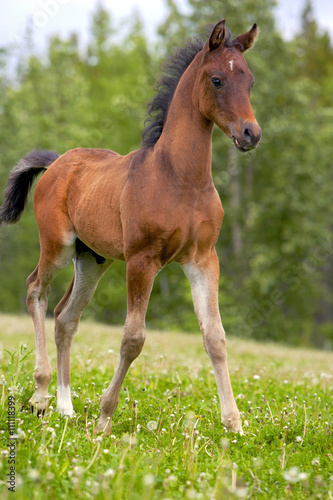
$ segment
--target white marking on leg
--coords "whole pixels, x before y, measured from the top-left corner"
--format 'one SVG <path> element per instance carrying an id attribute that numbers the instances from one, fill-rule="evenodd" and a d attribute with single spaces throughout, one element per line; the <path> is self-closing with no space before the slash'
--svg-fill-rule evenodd
<path id="1" fill-rule="evenodd" d="M 183 266 L 186 274 L 188 278 L 191 285 L 192 292 L 195 310 L 202 328 L 206 330 L 210 319 L 208 309 L 209 296 L 208 293 L 209 285 L 208 283 L 209 277 L 203 273 L 195 266 L 191 264 L 188 264 Z"/>
<path id="2" fill-rule="evenodd" d="M 64 235 L 63 241 L 65 246 L 72 246 L 75 242 L 77 238 L 77 235 L 75 231 L 71 231 L 71 232 Z"/>
<path id="3" fill-rule="evenodd" d="M 222 422 L 229 428 L 235 431 L 241 431 L 241 423 L 239 413 L 234 398 L 230 381 L 227 363 L 227 355 L 225 343 L 225 335 L 220 316 L 218 305 L 218 266 L 217 257 L 215 254 L 215 262 L 212 258 L 205 271 L 192 264 L 183 265 L 183 268 L 190 282 L 195 310 L 203 333 L 205 349 L 211 360 L 214 372 L 221 405 L 221 410 Z"/>
<path id="4" fill-rule="evenodd" d="M 230 70 L 233 71 L 233 65 L 234 61 L 232 60 L 229 61 Z"/>
<path id="5" fill-rule="evenodd" d="M 61 384 L 61 385 L 58 386 L 57 391 L 57 410 L 60 415 L 64 415 L 73 416 L 74 412 L 73 410 L 73 406 L 71 400 L 70 386 L 65 386 Z"/>

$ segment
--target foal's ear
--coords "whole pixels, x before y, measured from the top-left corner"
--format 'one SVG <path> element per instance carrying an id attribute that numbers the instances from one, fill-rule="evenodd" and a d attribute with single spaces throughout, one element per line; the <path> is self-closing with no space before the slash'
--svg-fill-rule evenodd
<path id="1" fill-rule="evenodd" d="M 225 19 L 223 19 L 215 25 L 209 39 L 209 47 L 210 51 L 216 50 L 216 49 L 220 47 L 224 40 L 225 36 Z"/>
<path id="2" fill-rule="evenodd" d="M 240 47 L 239 45 L 239 51 L 244 52 L 252 47 L 253 44 L 258 33 L 257 23 L 254 23 L 254 24 L 250 30 L 244 34 L 239 36 L 238 37 L 234 39 L 234 41 L 238 41 L 241 45 Z"/>

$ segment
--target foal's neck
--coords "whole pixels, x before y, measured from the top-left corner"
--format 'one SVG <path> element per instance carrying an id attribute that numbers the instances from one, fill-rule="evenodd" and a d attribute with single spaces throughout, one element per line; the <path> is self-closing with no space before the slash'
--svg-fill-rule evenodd
<path id="1" fill-rule="evenodd" d="M 198 54 L 182 76 L 179 82 L 169 108 L 167 116 L 160 139 L 159 139 L 156 150 L 166 155 L 170 161 L 173 174 L 179 183 L 183 182 L 190 187 L 204 188 L 212 182 L 211 166 L 212 138 L 213 123 L 208 121 L 199 111 L 197 96 L 194 95 L 193 89 L 201 59 L 201 54 Z"/>

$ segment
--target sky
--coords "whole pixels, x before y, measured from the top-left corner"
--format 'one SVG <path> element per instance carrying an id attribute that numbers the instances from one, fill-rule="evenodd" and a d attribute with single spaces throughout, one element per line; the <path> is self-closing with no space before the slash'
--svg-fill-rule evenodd
<path id="1" fill-rule="evenodd" d="M 58 33 L 64 37 L 73 32 L 78 32 L 82 43 L 86 43 L 89 32 L 91 14 L 95 9 L 97 0 L 0 0 L 0 46 L 6 46 L 14 42 L 18 47 L 24 43 L 24 34 L 29 19 L 34 28 L 33 31 L 34 47 L 41 51 L 47 44 L 48 38 L 53 34 Z M 167 9 L 164 0 L 100 0 L 103 5 L 110 11 L 116 25 L 131 14 L 135 9 L 140 12 L 145 23 L 147 34 L 153 38 L 156 25 L 164 19 Z M 276 9 L 277 25 L 280 31 L 284 33 L 286 38 L 290 38 L 298 29 L 298 24 L 305 0 L 278 0 L 278 5 Z M 312 0 L 313 7 L 316 18 L 320 26 L 329 31 L 333 40 L 333 0 Z M 187 0 L 176 0 L 181 10 L 186 13 Z M 223 17 L 223 1 L 221 0 L 221 17 Z"/>

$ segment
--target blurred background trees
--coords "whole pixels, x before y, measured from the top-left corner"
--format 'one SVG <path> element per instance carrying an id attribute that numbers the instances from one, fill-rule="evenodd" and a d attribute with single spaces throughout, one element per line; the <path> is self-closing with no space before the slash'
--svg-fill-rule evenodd
<path id="1" fill-rule="evenodd" d="M 173 49 L 201 31 L 203 25 L 217 22 L 223 15 L 234 35 L 246 32 L 255 21 L 261 29 L 256 48 L 245 55 L 256 82 L 252 95 L 253 109 L 263 131 L 262 143 L 258 149 L 246 155 L 239 155 L 219 129 L 214 131 L 213 176 L 225 210 L 225 217 L 217 248 L 221 267 L 220 294 L 221 315 L 227 334 L 329 348 L 333 346 L 333 211 L 331 199 L 333 180 L 332 157 L 333 120 L 333 47 L 328 34 L 319 29 L 309 2 L 305 2 L 300 32 L 289 42 L 276 29 L 274 18 L 274 0 L 225 0 L 222 13 L 220 0 L 187 0 L 191 11 L 185 16 L 179 11 L 176 0 L 168 0 L 169 15 L 158 29 L 157 43 L 147 39 L 139 15 L 128 19 L 126 35 L 120 36 L 111 14 L 98 4 L 92 19 L 90 42 L 85 51 L 80 50 L 78 37 L 74 34 L 68 39 L 51 38 L 45 57 L 35 57 L 32 39 L 14 71 L 10 66 L 11 54 L 6 46 L 0 52 L 0 173 L 1 201 L 10 170 L 20 158 L 32 149 L 53 149 L 61 153 L 76 147 L 99 147 L 113 149 L 123 154 L 140 147 L 146 103 L 152 93 L 161 63 Z M 0 309 L 7 312 L 25 312 L 25 280 L 37 263 L 39 254 L 38 231 L 33 217 L 32 198 L 20 224 L 0 229 Z M 189 288 L 180 266 L 173 264 L 161 272 L 155 283 L 147 316 L 148 327 L 198 331 Z M 123 323 L 126 313 L 125 265 L 116 262 L 101 282 L 94 298 L 84 317 L 114 323 Z M 49 306 L 50 314 L 69 284 L 73 269 L 66 269 L 54 280 Z"/>

